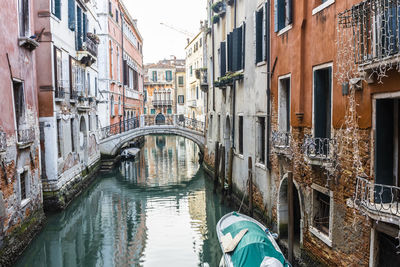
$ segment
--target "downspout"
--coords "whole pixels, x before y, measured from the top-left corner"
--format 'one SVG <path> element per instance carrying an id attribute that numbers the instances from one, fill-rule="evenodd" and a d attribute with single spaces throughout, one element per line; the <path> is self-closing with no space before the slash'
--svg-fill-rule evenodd
<path id="1" fill-rule="evenodd" d="M 301 67 L 304 66 L 305 56 L 304 57 L 305 49 L 305 35 L 304 33 L 306 24 L 307 8 L 307 1 L 303 1 L 303 16 L 301 26 L 300 53 L 300 71 L 299 69 L 300 76 L 300 80 L 299 101 L 299 105 L 298 110 L 295 115 L 296 115 L 299 125 L 298 124 L 299 128 L 303 122 L 304 116 L 304 68 Z"/>
<path id="2" fill-rule="evenodd" d="M 267 63 L 267 117 L 267 147 L 266 145 L 267 153 L 267 168 L 271 170 L 271 161 L 270 157 L 271 151 L 270 147 L 271 127 L 271 63 L 271 46 L 270 41 L 271 43 L 270 28 L 270 20 L 271 16 L 270 11 L 270 1 L 267 1 L 267 7 L 266 13 L 268 14 L 266 24 L 266 49 L 267 59 L 266 57 Z"/>
<path id="3" fill-rule="evenodd" d="M 215 77 L 215 55 L 214 32 L 214 23 L 215 22 L 211 21 L 211 27 L 212 37 L 211 35 L 212 43 L 212 81 L 211 81 L 213 89 L 213 110 L 215 113 L 215 89 L 214 85 Z M 213 1 L 211 1 L 211 4 L 213 4 Z M 210 6 L 210 10 L 212 10 L 211 8 Z"/>
<path id="4" fill-rule="evenodd" d="M 234 150 L 235 146 L 235 123 L 236 105 L 236 80 L 233 84 L 233 105 L 232 124 L 232 147 Z M 237 24 L 237 2 L 238 1 L 234 0 L 234 28 L 236 28 Z M 243 60 L 245 60 L 244 57 Z"/>

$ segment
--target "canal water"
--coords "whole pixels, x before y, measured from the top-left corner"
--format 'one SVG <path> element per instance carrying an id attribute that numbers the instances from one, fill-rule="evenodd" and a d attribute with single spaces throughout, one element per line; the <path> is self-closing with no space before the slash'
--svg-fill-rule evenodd
<path id="1" fill-rule="evenodd" d="M 63 212 L 48 216 L 47 223 L 43 230 L 23 254 L 17 266 L 108 266 L 217 266 L 222 255 L 215 230 L 216 222 L 231 209 L 221 204 L 220 196 L 213 193 L 213 185 L 198 162 L 198 147 L 190 140 L 174 136 L 148 136 L 139 156 L 135 160 L 123 162 L 110 173 L 98 176 L 92 186 L 80 196 Z"/>

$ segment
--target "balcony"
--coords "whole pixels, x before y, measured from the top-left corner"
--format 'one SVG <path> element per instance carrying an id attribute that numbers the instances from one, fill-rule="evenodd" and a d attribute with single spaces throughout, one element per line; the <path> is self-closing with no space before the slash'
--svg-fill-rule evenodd
<path id="1" fill-rule="evenodd" d="M 84 42 L 80 41 L 78 45 L 78 49 L 79 53 L 78 54 L 78 58 L 81 64 L 83 64 L 89 67 L 95 62 L 98 54 L 98 48 L 99 40 L 97 35 L 90 33 L 88 33 L 86 38 Z M 77 37 L 80 38 L 82 37 Z"/>
<path id="2" fill-rule="evenodd" d="M 345 31 L 348 29 L 352 31 L 354 62 L 366 70 L 377 68 L 383 63 L 387 64 L 399 62 L 400 46 L 400 41 L 398 37 L 399 27 L 400 29 L 399 16 L 400 12 L 397 1 L 391 0 L 386 1 L 372 0 L 366 0 L 339 14 L 339 23 Z"/>
<path id="3" fill-rule="evenodd" d="M 187 102 L 189 107 L 194 108 L 198 107 L 197 106 L 197 100 L 190 100 Z"/>
<path id="4" fill-rule="evenodd" d="M 388 185 L 376 184 L 366 178 L 362 177 L 358 177 L 357 182 L 354 199 L 354 203 L 355 207 L 364 212 L 370 217 L 376 220 L 383 221 L 390 223 L 394 221 L 398 221 L 400 218 L 400 187 Z"/>
<path id="5" fill-rule="evenodd" d="M 201 69 L 197 69 L 196 72 L 196 78 L 199 79 L 200 83 L 200 87 L 203 92 L 207 92 L 208 90 L 208 73 L 207 68 L 203 68 Z"/>
<path id="6" fill-rule="evenodd" d="M 170 100 L 153 100 L 152 103 L 154 107 L 170 107 L 172 106 L 172 102 L 174 101 Z"/>
<path id="7" fill-rule="evenodd" d="M 29 128 L 18 130 L 18 146 L 21 148 L 23 148 L 30 144 L 34 142 L 35 138 L 35 130 L 32 126 L 31 128 Z"/>
<path id="8" fill-rule="evenodd" d="M 6 138 L 6 133 L 4 132 L 0 132 L 0 152 L 4 152 L 5 151 L 7 147 Z"/>
<path id="9" fill-rule="evenodd" d="M 276 131 L 272 131 L 271 142 L 272 148 L 274 153 L 281 155 L 286 155 L 288 156 L 292 154 L 291 149 L 291 133 L 289 132 Z"/>
<path id="10" fill-rule="evenodd" d="M 336 149 L 336 144 L 335 139 L 327 138 L 323 138 L 313 137 L 309 135 L 306 135 L 302 146 L 303 152 L 306 157 L 306 159 L 310 164 L 315 165 L 325 165 L 330 162 L 335 158 L 337 152 Z"/>

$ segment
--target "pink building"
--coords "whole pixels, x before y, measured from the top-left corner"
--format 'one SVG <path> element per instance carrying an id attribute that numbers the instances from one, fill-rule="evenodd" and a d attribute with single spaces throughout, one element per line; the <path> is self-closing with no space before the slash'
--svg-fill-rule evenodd
<path id="1" fill-rule="evenodd" d="M 35 49 L 40 45 L 36 40 L 34 29 L 34 25 L 32 1 L 20 0 L 0 1 L 0 31 L 2 35 L 0 42 L 1 51 L 0 56 L 0 78 L 1 82 L 0 117 L 0 260 L 0 266 L 12 265 L 16 256 L 30 241 L 44 217 L 42 206 L 42 197 L 39 132 L 37 87 Z"/>

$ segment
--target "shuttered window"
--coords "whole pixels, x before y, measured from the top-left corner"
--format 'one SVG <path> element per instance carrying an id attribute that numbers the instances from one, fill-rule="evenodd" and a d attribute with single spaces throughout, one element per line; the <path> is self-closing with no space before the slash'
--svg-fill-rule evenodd
<path id="1" fill-rule="evenodd" d="M 232 57 L 233 55 L 232 64 L 232 69 L 233 71 L 237 71 L 243 69 L 243 64 L 244 60 L 243 55 L 244 55 L 243 42 L 243 30 L 244 26 L 234 29 L 233 33 L 232 34 L 232 44 L 233 42 L 232 49 Z"/>
<path id="2" fill-rule="evenodd" d="M 263 40 L 264 36 L 263 32 L 264 26 L 263 28 L 264 15 L 264 11 L 265 10 L 261 9 L 255 13 L 255 29 L 256 49 L 256 63 L 262 62 L 263 60 Z"/>
<path id="3" fill-rule="evenodd" d="M 68 26 L 70 30 L 74 31 L 75 29 L 75 17 L 76 19 L 75 12 L 75 0 L 68 0 Z"/>
<path id="4" fill-rule="evenodd" d="M 82 11 L 80 7 L 77 7 L 77 42 L 77 50 L 80 50 L 82 47 L 83 42 L 82 25 Z"/>
<path id="5" fill-rule="evenodd" d="M 227 70 L 229 71 L 233 71 L 233 38 L 233 32 L 227 35 Z"/>
<path id="6" fill-rule="evenodd" d="M 314 72 L 314 136 L 317 138 L 330 138 L 331 132 L 331 102 L 332 68 L 330 67 L 322 69 L 316 70 Z"/>
<path id="7" fill-rule="evenodd" d="M 52 3 L 52 12 L 57 18 L 61 20 L 61 0 L 53 0 Z"/>
<path id="8" fill-rule="evenodd" d="M 293 1 L 291 0 L 275 0 L 274 5 L 274 29 L 276 33 L 292 23 L 293 19 L 293 4 L 292 6 Z"/>
<path id="9" fill-rule="evenodd" d="M 220 77 L 225 76 L 226 72 L 226 42 L 221 42 L 220 45 Z"/>
<path id="10" fill-rule="evenodd" d="M 239 154 L 243 155 L 243 116 L 239 116 L 239 130 L 238 128 L 239 132 Z"/>

